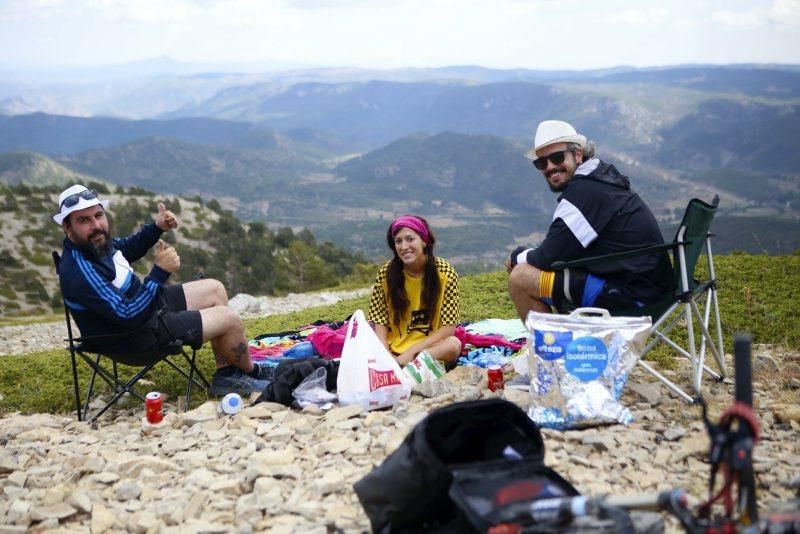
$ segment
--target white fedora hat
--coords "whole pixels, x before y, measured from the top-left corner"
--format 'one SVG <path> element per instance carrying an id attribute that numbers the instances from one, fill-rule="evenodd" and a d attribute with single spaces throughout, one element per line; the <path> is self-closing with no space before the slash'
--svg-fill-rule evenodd
<path id="1" fill-rule="evenodd" d="M 54 215 L 53 219 L 57 224 L 61 225 L 66 216 L 75 211 L 81 210 L 92 206 L 100 204 L 104 210 L 108 208 L 109 200 L 100 200 L 96 191 L 87 189 L 84 185 L 73 185 L 62 192 L 59 196 L 58 203 L 60 212 Z"/>
<path id="2" fill-rule="evenodd" d="M 566 122 L 555 120 L 545 120 L 538 125 L 534 140 L 534 146 L 525 155 L 526 158 L 533 160 L 537 158 L 536 151 L 551 144 L 566 142 L 567 143 L 575 143 L 584 148 L 586 144 L 586 137 L 577 133 L 573 126 Z"/>

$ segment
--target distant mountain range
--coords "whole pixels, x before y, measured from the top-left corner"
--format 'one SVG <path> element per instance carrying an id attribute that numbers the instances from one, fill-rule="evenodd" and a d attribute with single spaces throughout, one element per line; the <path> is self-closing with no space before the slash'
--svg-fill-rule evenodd
<path id="1" fill-rule="evenodd" d="M 84 116 L 106 115 L 130 118 L 152 118 L 159 114 L 202 103 L 221 91 L 246 87 L 249 92 L 256 83 L 260 91 L 276 95 L 299 83 L 341 84 L 377 80 L 406 83 L 435 81 L 480 84 L 520 81 L 552 84 L 585 81 L 589 83 L 618 80 L 627 83 L 660 83 L 709 89 L 716 83 L 722 92 L 729 92 L 731 87 L 752 83 L 752 90 L 770 93 L 774 97 L 784 90 L 780 87 L 752 81 L 752 73 L 758 71 L 787 74 L 788 84 L 800 69 L 797 65 L 747 64 L 725 66 L 699 65 L 642 68 L 620 67 L 577 71 L 572 70 L 493 69 L 472 65 L 435 68 L 366 69 L 358 68 L 309 68 L 288 70 L 282 65 L 248 64 L 195 64 L 178 62 L 165 57 L 133 63 L 92 68 L 14 69 L 0 65 L 0 113 L 11 113 L 12 109 Z M 11 102 L 14 108 L 4 108 L 4 101 Z"/>
<path id="2" fill-rule="evenodd" d="M 517 242 L 535 243 L 549 224 L 555 198 L 523 155 L 540 120 L 562 117 L 598 143 L 598 154 L 630 176 L 635 190 L 649 203 L 669 234 L 691 196 L 709 199 L 718 192 L 723 199 L 720 219 L 731 232 L 720 231 L 721 251 L 738 248 L 784 254 L 800 247 L 800 156 L 791 146 L 800 133 L 800 70 L 794 67 L 747 66 L 678 68 L 548 72 L 461 67 L 383 71 L 340 69 L 260 74 L 200 74 L 179 78 L 181 87 L 216 79 L 218 91 L 208 99 L 191 99 L 163 114 L 168 91 L 160 98 L 156 79 L 135 82 L 149 85 L 154 118 L 142 120 L 52 115 L 40 113 L 0 116 L 0 157 L 0 180 L 10 183 L 62 183 L 86 178 L 169 193 L 217 198 L 245 219 L 263 219 L 273 226 L 309 227 L 318 237 L 362 250 L 373 257 L 388 253 L 383 236 L 387 222 L 400 213 L 415 212 L 430 218 L 440 236 L 441 251 L 465 263 L 495 263 Z M 119 104 L 128 97 L 111 91 Z"/>
<path id="3" fill-rule="evenodd" d="M 27 150 L 49 155 L 69 155 L 92 149 L 102 149 L 118 146 L 138 139 L 150 137 L 168 137 L 196 144 L 213 145 L 230 148 L 271 149 L 278 147 L 280 142 L 275 133 L 264 127 L 249 123 L 203 118 L 188 118 L 169 120 L 142 120 L 136 121 L 104 117 L 75 117 L 35 113 L 26 115 L 0 116 L 0 151 Z"/>

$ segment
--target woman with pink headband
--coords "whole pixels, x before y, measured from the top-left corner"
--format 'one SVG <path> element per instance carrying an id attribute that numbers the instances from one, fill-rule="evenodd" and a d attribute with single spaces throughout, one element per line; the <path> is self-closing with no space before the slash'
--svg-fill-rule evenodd
<path id="1" fill-rule="evenodd" d="M 424 351 L 434 358 L 446 363 L 454 361 L 460 355 L 461 343 L 454 335 L 456 327 L 460 321 L 458 274 L 448 262 L 434 255 L 435 238 L 426 220 L 419 216 L 405 215 L 394 221 L 387 232 L 387 243 L 394 257 L 379 270 L 372 292 L 368 316 L 375 324 L 376 333 L 396 359 L 401 366 L 409 363 Z"/>

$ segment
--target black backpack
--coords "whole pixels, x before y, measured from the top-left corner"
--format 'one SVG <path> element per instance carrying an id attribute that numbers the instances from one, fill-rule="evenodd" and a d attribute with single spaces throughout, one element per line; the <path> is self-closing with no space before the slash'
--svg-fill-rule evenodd
<path id="1" fill-rule="evenodd" d="M 536 424 L 515 404 L 499 399 L 457 403 L 432 412 L 411 431 L 400 447 L 370 473 L 355 484 L 354 488 L 370 521 L 374 532 L 432 531 L 443 532 L 485 531 L 491 526 L 508 520 L 508 516 L 514 509 L 539 498 L 573 496 L 579 493 L 569 482 L 543 464 L 544 450 L 542 437 Z"/>

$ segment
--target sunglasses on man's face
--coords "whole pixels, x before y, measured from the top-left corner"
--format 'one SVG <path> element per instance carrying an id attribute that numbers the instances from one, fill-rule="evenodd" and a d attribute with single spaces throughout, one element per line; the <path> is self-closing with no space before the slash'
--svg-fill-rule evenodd
<path id="1" fill-rule="evenodd" d="M 95 189 L 90 189 L 68 196 L 62 201 L 61 206 L 69 208 L 74 206 L 79 203 L 80 199 L 90 200 L 98 198 L 98 194 Z"/>
<path id="2" fill-rule="evenodd" d="M 566 153 L 571 152 L 565 149 L 565 150 L 554 152 L 546 156 L 539 157 L 532 162 L 536 169 L 541 170 L 539 171 L 546 169 L 548 164 L 548 160 L 552 163 L 556 165 L 562 164 L 565 160 Z"/>

